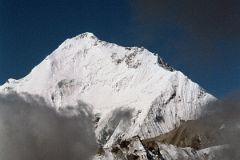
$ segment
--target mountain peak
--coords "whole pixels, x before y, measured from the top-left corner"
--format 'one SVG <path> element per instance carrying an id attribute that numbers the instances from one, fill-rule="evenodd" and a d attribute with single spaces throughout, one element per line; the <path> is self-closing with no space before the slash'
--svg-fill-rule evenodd
<path id="1" fill-rule="evenodd" d="M 89 32 L 86 32 L 82 33 L 75 37 L 75 38 L 79 39 L 77 38 L 85 38 L 98 39 L 93 33 Z"/>
<path id="2" fill-rule="evenodd" d="M 143 61 L 147 63 L 148 63 L 148 65 L 152 64 L 153 65 L 158 64 L 160 67 L 169 71 L 174 71 L 174 68 L 169 65 L 165 62 L 163 60 L 160 56 L 161 55 L 157 54 L 151 52 L 143 47 L 138 47 L 134 46 L 132 47 L 128 47 L 120 46 L 114 43 L 107 42 L 100 39 L 90 32 L 86 32 L 81 34 L 80 34 L 75 37 L 68 39 L 61 44 L 58 49 L 54 52 L 58 53 L 62 55 L 67 54 L 65 55 L 74 54 L 72 55 L 81 54 L 85 54 L 90 51 L 91 52 L 93 51 L 95 55 L 101 56 L 103 57 L 107 55 L 105 54 L 110 54 L 113 62 L 116 64 L 121 64 L 121 62 L 126 62 L 126 65 L 131 68 L 136 68 L 141 65 Z M 65 59 L 66 58 L 65 56 L 61 59 Z M 101 51 L 98 50 L 100 49 Z M 105 50 L 107 51 L 102 51 Z"/>
<path id="3" fill-rule="evenodd" d="M 116 44 L 99 40 L 93 33 L 86 32 L 73 38 L 66 40 L 62 45 L 31 71 L 29 75 L 19 80 L 10 80 L 4 85 L 0 87 L 0 92 L 14 91 L 18 93 L 27 93 L 41 96 L 48 102 L 58 109 L 71 105 L 75 105 L 80 100 L 92 106 L 94 114 L 99 114 L 100 119 L 96 131 L 97 136 L 100 141 L 106 142 L 106 146 L 111 144 L 115 141 L 119 134 L 129 137 L 137 135 L 147 138 L 153 137 L 171 130 L 183 120 L 196 119 L 201 112 L 201 106 L 213 97 L 206 93 L 195 83 L 190 80 L 180 72 L 173 69 L 167 64 L 157 55 L 143 48 L 133 47 L 123 47 Z M 129 126 L 123 130 L 121 124 L 117 130 L 117 124 L 112 124 L 113 128 L 111 133 L 105 133 L 108 128 L 109 119 L 114 119 L 114 111 L 124 108 L 132 112 Z M 105 135 L 109 136 L 106 139 Z"/>
<path id="4" fill-rule="evenodd" d="M 0 87 L 0 93 L 7 93 L 13 91 L 17 93 L 27 93 L 33 95 L 37 95 L 42 97 L 57 110 L 70 106 L 75 106 L 80 101 L 89 105 L 96 117 L 96 127 L 95 131 L 99 144 L 105 148 L 110 147 L 120 139 L 127 139 L 138 135 L 142 139 L 151 138 L 171 131 L 183 121 L 195 119 L 199 117 L 203 109 L 202 106 L 214 98 L 200 87 L 180 72 L 175 70 L 162 60 L 159 55 L 151 52 L 144 48 L 134 47 L 124 47 L 116 44 L 103 41 L 98 39 L 93 33 L 86 32 L 65 41 L 51 54 L 38 65 L 25 77 L 19 80 L 8 79 L 10 80 Z M 72 109 L 73 115 L 78 109 Z M 125 119 L 120 118 L 125 116 Z"/>

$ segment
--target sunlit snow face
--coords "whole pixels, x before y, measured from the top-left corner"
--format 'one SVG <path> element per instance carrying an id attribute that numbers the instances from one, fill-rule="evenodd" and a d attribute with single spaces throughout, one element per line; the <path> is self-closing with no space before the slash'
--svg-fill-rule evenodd
<path id="1" fill-rule="evenodd" d="M 88 110 L 87 105 L 80 103 L 78 104 L 79 111 L 77 116 L 69 116 L 69 109 L 59 114 L 48 106 L 44 101 L 44 100 L 38 97 L 33 97 L 28 95 L 24 95 L 23 98 L 14 93 L 7 95 L 0 95 L 0 160 L 69 160 L 89 159 L 95 153 L 96 145 L 95 137 L 91 121 L 91 115 Z"/>

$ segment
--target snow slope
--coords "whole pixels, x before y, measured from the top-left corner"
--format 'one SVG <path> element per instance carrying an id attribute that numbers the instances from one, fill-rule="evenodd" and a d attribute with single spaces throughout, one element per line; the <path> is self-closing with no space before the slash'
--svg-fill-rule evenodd
<path id="1" fill-rule="evenodd" d="M 144 48 L 130 47 L 125 47 L 99 40 L 98 38 L 91 33 L 83 33 L 83 34 L 67 40 L 62 43 L 53 53 L 48 56 L 25 77 L 18 80 L 10 79 L 4 85 L 0 86 L 0 93 L 7 93 L 12 90 L 21 93 L 26 92 L 30 94 L 42 96 L 57 109 L 74 104 L 79 100 L 83 101 L 91 106 L 96 116 L 96 135 L 100 143 L 106 147 L 110 146 L 120 137 L 124 139 L 138 135 L 142 138 L 147 138 L 156 136 L 160 134 L 168 132 L 180 124 L 181 120 L 197 119 L 202 111 L 202 106 L 215 98 L 207 93 L 197 84 L 193 82 L 180 72 L 175 70 L 165 63 L 160 57 Z"/>

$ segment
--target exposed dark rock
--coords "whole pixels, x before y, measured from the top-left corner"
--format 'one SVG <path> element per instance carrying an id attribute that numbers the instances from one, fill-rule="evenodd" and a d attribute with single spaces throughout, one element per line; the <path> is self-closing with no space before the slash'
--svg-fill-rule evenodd
<path id="1" fill-rule="evenodd" d="M 158 62 L 157 60 L 159 66 L 160 66 L 172 72 L 174 71 L 174 68 L 170 66 L 170 65 L 163 61 L 161 57 L 158 55 L 157 54 L 158 58 Z"/>
<path id="2" fill-rule="evenodd" d="M 121 151 L 119 147 L 117 146 L 113 146 L 111 150 L 111 152 L 116 154 L 120 151 Z"/>
<path id="3" fill-rule="evenodd" d="M 127 160 L 138 160 L 139 158 L 139 156 L 134 154 L 130 154 L 128 155 L 127 156 Z"/>
<path id="4" fill-rule="evenodd" d="M 123 148 L 128 148 L 128 146 L 130 143 L 130 141 L 124 140 L 121 142 L 120 143 L 120 147 Z"/>

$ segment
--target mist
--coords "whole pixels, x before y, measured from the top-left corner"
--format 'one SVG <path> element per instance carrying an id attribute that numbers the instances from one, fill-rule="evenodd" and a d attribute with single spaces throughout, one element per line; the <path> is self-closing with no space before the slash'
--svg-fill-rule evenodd
<path id="1" fill-rule="evenodd" d="M 194 123 L 195 126 L 205 126 L 209 131 L 213 131 L 215 132 L 214 143 L 213 145 L 224 145 L 228 146 L 219 153 L 221 154 L 217 154 L 215 158 L 217 160 L 219 159 L 224 160 L 239 160 L 240 158 L 240 154 L 239 150 L 240 146 L 240 100 L 240 92 L 231 95 L 227 97 L 211 103 L 210 104 L 206 106 L 205 112 L 201 118 Z"/>
<path id="2" fill-rule="evenodd" d="M 7 95 L 0 95 L 0 159 L 3 160 L 86 160 L 91 158 L 96 152 L 97 146 L 93 127 L 91 110 L 87 104 L 79 102 L 77 106 L 69 106 L 57 112 L 53 108 L 53 107 L 46 103 L 43 98 L 24 94 L 20 96 L 16 93 L 12 93 Z M 72 114 L 74 109 L 76 114 Z"/>
<path id="3" fill-rule="evenodd" d="M 236 42 L 239 42 L 240 32 L 240 3 L 236 0 L 202 0 L 198 1 L 188 0 L 170 0 L 166 1 L 162 0 L 134 0 L 129 3 L 132 9 L 134 22 L 138 24 L 137 33 L 141 33 L 141 38 L 144 43 L 155 43 L 156 40 L 162 39 L 170 49 L 178 51 L 177 52 L 174 59 L 178 59 L 184 56 L 185 63 L 191 63 L 191 65 L 199 64 L 200 63 L 209 65 L 223 63 L 226 57 L 236 56 L 236 53 L 229 52 L 225 53 L 221 48 L 224 44 L 227 46 Z M 170 32 L 169 34 L 165 34 L 166 32 Z M 172 35 L 175 38 L 171 38 Z"/>
<path id="4" fill-rule="evenodd" d="M 98 138 L 100 144 L 102 145 L 106 144 L 108 140 L 109 140 L 116 130 L 117 127 L 121 128 L 121 131 L 126 131 L 130 125 L 134 110 L 130 108 L 121 107 L 116 109 L 115 109 L 109 114 L 111 115 L 108 120 L 108 122 L 105 127 L 101 129 L 101 137 Z"/>
<path id="5" fill-rule="evenodd" d="M 202 34 L 207 33 L 215 34 L 217 36 L 229 36 L 234 37 L 239 36 L 239 29 L 236 27 L 239 27 L 240 23 L 239 19 L 237 19 L 239 16 L 239 12 L 238 7 L 239 3 L 235 0 L 203 0 L 199 1 L 183 0 L 171 0 L 167 1 L 161 0 L 132 0 L 132 5 L 139 21 L 145 22 L 149 22 L 152 24 L 146 24 L 146 26 L 153 27 L 157 24 L 162 25 L 158 23 L 165 17 L 171 21 L 175 21 L 184 25 L 195 32 L 202 33 Z"/>

